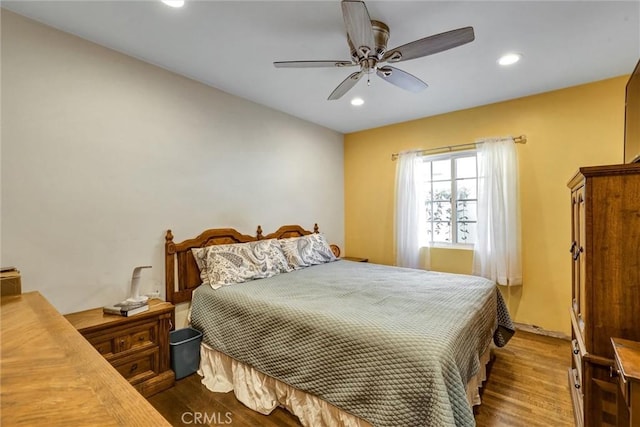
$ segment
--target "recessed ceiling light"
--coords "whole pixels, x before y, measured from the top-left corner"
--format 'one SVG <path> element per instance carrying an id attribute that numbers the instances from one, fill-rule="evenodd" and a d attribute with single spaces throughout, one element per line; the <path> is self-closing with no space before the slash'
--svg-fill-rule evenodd
<path id="1" fill-rule="evenodd" d="M 522 57 L 522 55 L 518 53 L 509 53 L 504 55 L 499 58 L 498 63 L 503 66 L 511 65 L 517 63 Z"/>
<path id="2" fill-rule="evenodd" d="M 351 105 L 356 106 L 360 106 L 364 104 L 364 100 L 362 98 L 356 97 L 351 100 Z"/>
<path id="3" fill-rule="evenodd" d="M 183 6 L 185 2 L 183 1 L 185 0 L 162 0 L 163 3 L 171 7 L 175 8 L 179 8 Z"/>

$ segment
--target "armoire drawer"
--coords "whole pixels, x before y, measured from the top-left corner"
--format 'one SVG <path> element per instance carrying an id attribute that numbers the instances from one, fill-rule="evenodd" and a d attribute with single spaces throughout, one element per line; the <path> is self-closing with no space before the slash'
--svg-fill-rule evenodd
<path id="1" fill-rule="evenodd" d="M 584 323 L 580 322 L 578 315 L 571 308 L 570 314 L 573 336 L 577 343 L 577 347 L 580 351 L 582 358 L 587 352 L 584 337 Z M 572 344 L 572 350 L 575 348 Z"/>
<path id="2" fill-rule="evenodd" d="M 577 380 L 577 374 L 576 370 L 570 368 L 568 371 L 569 386 L 574 414 L 574 417 L 577 427 L 583 427 L 584 423 L 584 411 L 583 392 L 581 384 Z"/>
<path id="3" fill-rule="evenodd" d="M 583 370 L 582 363 L 582 355 L 576 338 L 571 341 L 572 355 L 574 363 L 574 369 L 576 370 L 578 383 L 581 386 L 583 382 L 583 378 L 582 371 Z"/>

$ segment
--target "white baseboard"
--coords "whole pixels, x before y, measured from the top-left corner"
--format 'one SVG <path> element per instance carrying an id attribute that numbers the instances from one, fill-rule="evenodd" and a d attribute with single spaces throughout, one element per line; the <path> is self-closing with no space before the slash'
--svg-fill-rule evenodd
<path id="1" fill-rule="evenodd" d="M 525 324 L 521 323 L 514 322 L 515 329 L 540 335 L 552 337 L 570 341 L 571 338 L 567 335 L 561 332 L 553 331 L 549 331 L 542 328 L 536 325 Z"/>

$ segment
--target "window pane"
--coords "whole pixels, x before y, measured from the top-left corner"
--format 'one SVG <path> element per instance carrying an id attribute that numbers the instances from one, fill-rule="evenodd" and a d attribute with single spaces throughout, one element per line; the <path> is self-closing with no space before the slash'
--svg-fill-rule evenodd
<path id="1" fill-rule="evenodd" d="M 433 200 L 445 200 L 449 201 L 451 198 L 451 181 L 445 181 L 441 182 L 432 182 L 433 188 Z"/>
<path id="2" fill-rule="evenodd" d="M 457 206 L 456 217 L 458 221 L 477 221 L 477 202 L 473 201 L 465 201 L 461 202 L 457 202 Z"/>
<path id="3" fill-rule="evenodd" d="M 424 161 L 423 164 L 423 168 L 424 176 L 426 181 L 430 181 L 431 179 L 431 161 Z"/>
<path id="4" fill-rule="evenodd" d="M 457 235 L 458 243 L 475 244 L 477 237 L 477 224 L 474 222 L 458 222 Z"/>
<path id="5" fill-rule="evenodd" d="M 470 157 L 463 157 L 455 159 L 456 163 L 456 178 L 474 178 L 477 176 L 476 171 L 476 156 Z"/>
<path id="6" fill-rule="evenodd" d="M 451 243 L 451 227 L 449 222 L 433 222 L 433 242 L 446 243 Z"/>
<path id="7" fill-rule="evenodd" d="M 442 156 L 437 160 L 425 160 L 423 166 L 423 180 L 426 199 L 424 207 L 426 214 L 427 237 L 431 242 L 448 245 L 453 243 L 472 244 L 476 241 L 477 201 L 477 170 L 475 154 L 459 153 L 446 158 Z M 455 193 L 456 200 L 452 199 Z"/>
<path id="8" fill-rule="evenodd" d="M 432 212 L 431 213 L 433 221 L 440 221 L 451 222 L 451 202 L 433 202 Z"/>
<path id="9" fill-rule="evenodd" d="M 477 188 L 476 179 L 461 179 L 455 181 L 457 186 L 457 197 L 460 201 L 460 199 L 477 199 Z"/>
<path id="10" fill-rule="evenodd" d="M 449 159 L 434 161 L 432 163 L 433 174 L 432 179 L 435 180 L 446 180 L 451 179 L 451 160 Z"/>

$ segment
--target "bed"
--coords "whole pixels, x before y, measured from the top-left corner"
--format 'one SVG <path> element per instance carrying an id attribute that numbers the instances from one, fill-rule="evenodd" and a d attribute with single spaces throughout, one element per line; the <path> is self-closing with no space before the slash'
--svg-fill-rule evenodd
<path id="1" fill-rule="evenodd" d="M 341 425 L 352 426 L 474 426 L 472 405 L 480 403 L 478 390 L 483 380 L 492 345 L 504 346 L 513 332 L 513 326 L 496 284 L 479 277 L 439 273 L 339 260 L 327 262 L 215 289 L 201 282 L 200 269 L 191 249 L 222 245 L 277 240 L 284 243 L 294 237 L 318 235 L 317 224 L 312 232 L 292 224 L 265 236 L 259 226 L 255 236 L 244 235 L 233 229 L 210 229 L 191 239 L 174 244 L 171 230 L 166 233 L 166 298 L 175 303 L 191 300 L 191 324 L 203 332 L 200 372 L 208 389 L 220 392 L 234 391 L 239 400 L 252 409 L 267 414 L 278 406 L 283 406 L 298 417 L 305 426 Z"/>

